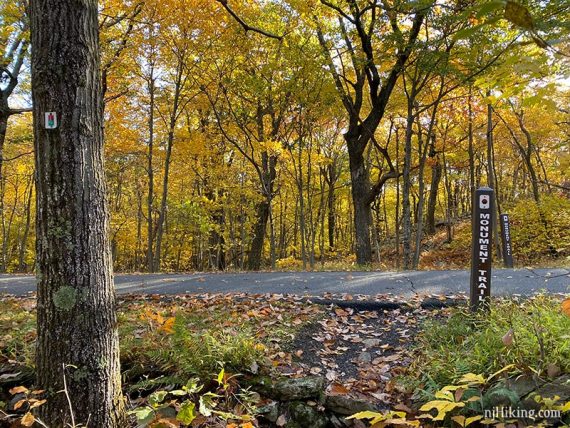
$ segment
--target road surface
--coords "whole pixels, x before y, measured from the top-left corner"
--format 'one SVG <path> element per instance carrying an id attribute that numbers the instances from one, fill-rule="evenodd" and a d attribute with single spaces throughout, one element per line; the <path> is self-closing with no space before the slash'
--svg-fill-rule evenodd
<path id="1" fill-rule="evenodd" d="M 118 293 L 157 294 L 218 293 L 234 292 L 292 294 L 318 296 L 328 293 L 338 294 L 342 293 L 372 295 L 389 293 L 405 298 L 417 295 L 469 293 L 469 272 L 460 270 L 449 271 L 368 272 L 279 272 L 160 274 L 117 274 L 114 279 Z M 529 295 L 541 290 L 557 293 L 570 293 L 570 269 L 498 269 L 493 271 L 492 295 Z M 34 275 L 0 275 L 0 293 L 23 295 L 36 290 Z"/>

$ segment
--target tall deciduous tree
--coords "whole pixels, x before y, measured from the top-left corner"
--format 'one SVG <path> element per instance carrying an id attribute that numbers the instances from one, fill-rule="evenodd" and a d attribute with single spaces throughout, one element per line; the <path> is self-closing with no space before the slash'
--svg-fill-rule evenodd
<path id="1" fill-rule="evenodd" d="M 108 216 L 103 156 L 103 104 L 99 70 L 98 13 L 98 0 L 71 1 L 63 0 L 31 0 L 30 5 L 32 52 L 32 83 L 34 115 L 37 206 L 38 330 L 37 366 L 38 384 L 49 392 L 48 402 L 40 409 L 44 422 L 53 427 L 81 424 L 105 428 L 125 427 L 124 406 L 121 391 L 118 339 L 111 255 L 108 234 Z M 46 129 L 45 112 L 56 112 L 58 119 L 57 129 Z"/>
<path id="2" fill-rule="evenodd" d="M 371 205 L 380 193 L 386 181 L 397 176 L 393 167 L 372 184 L 365 160 L 365 153 L 383 117 L 393 90 L 412 52 L 425 17 L 431 7 L 431 2 L 419 2 L 416 7 L 409 8 L 402 13 L 383 2 L 360 3 L 356 0 L 349 0 L 347 11 L 332 2 L 321 0 L 322 4 L 337 12 L 340 31 L 340 38 L 344 40 L 344 50 L 348 51 L 351 64 L 350 74 L 339 70 L 329 50 L 329 44 L 319 26 L 318 33 L 319 40 L 324 50 L 329 69 L 333 77 L 341 100 L 348 114 L 348 128 L 344 135 L 348 150 L 354 212 L 354 223 L 356 239 L 356 258 L 358 264 L 370 264 L 372 260 L 372 251 L 370 235 L 372 223 Z M 378 54 L 382 50 L 393 51 L 395 55 L 384 79 L 380 65 L 382 61 Z M 388 43 L 382 48 L 376 44 L 378 31 L 391 36 L 391 40 L 397 40 L 396 46 L 392 46 Z M 412 26 L 406 35 L 401 27 L 401 22 L 404 18 L 410 21 Z M 377 146 L 391 165 L 387 150 Z M 345 70 L 345 64 L 341 63 L 341 70 Z"/>

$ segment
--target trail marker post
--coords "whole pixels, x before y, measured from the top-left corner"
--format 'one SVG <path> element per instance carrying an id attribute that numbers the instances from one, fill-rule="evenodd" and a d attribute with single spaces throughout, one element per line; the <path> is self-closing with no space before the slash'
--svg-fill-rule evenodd
<path id="1" fill-rule="evenodd" d="M 492 239 L 493 233 L 494 193 L 493 189 L 487 187 L 483 187 L 476 190 L 474 194 L 472 220 L 472 251 L 471 270 L 470 293 L 470 306 L 473 311 L 489 308 L 491 289 L 492 254 L 493 244 Z"/>
<path id="2" fill-rule="evenodd" d="M 501 214 L 500 217 L 502 244 L 504 264 L 504 268 L 513 268 L 513 259 L 511 239 L 510 226 L 509 218 L 508 214 Z"/>

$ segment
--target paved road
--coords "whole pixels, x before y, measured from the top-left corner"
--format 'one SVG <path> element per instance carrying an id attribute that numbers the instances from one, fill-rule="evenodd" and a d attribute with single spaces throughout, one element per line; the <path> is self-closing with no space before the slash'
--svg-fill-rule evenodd
<path id="1" fill-rule="evenodd" d="M 450 271 L 371 272 L 272 272 L 250 273 L 205 273 L 183 274 L 142 274 L 116 275 L 115 280 L 118 293 L 168 294 L 237 292 L 258 293 L 283 293 L 318 296 L 327 293 L 342 293 L 371 295 L 391 293 L 403 297 L 409 297 L 417 293 L 421 295 L 434 294 L 455 294 L 468 291 L 469 283 L 469 271 Z M 504 295 L 515 294 L 528 295 L 543 289 L 558 293 L 570 293 L 570 269 L 498 269 L 493 272 L 492 291 L 493 295 Z M 0 275 L 0 293 L 22 295 L 35 290 L 35 277 L 27 275 Z"/>

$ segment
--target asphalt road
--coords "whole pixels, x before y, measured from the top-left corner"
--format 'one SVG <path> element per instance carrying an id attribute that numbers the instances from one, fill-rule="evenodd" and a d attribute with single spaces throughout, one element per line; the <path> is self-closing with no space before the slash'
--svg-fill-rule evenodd
<path id="1" fill-rule="evenodd" d="M 182 274 L 117 274 L 114 279 L 118 293 L 153 294 L 220 293 L 230 292 L 291 294 L 319 296 L 328 293 L 338 294 L 342 293 L 371 295 L 382 294 L 391 294 L 403 297 L 410 297 L 416 294 L 424 295 L 469 293 L 469 271 L 454 270 L 450 271 L 367 272 L 271 272 L 249 273 L 204 273 Z M 570 293 L 570 269 L 498 269 L 493 271 L 492 295 L 529 295 L 541 290 L 557 293 Z M 35 276 L 0 274 L 0 293 L 23 295 L 36 290 Z"/>

